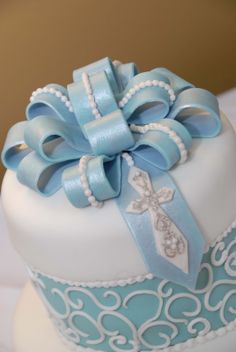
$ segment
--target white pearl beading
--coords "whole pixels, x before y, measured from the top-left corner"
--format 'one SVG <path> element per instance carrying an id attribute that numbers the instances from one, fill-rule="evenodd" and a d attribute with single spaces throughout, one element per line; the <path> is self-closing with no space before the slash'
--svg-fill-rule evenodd
<path id="1" fill-rule="evenodd" d="M 136 276 L 125 279 L 121 279 L 104 281 L 93 281 L 87 282 L 89 281 L 82 282 L 67 280 L 53 276 L 53 275 L 46 274 L 46 273 L 31 266 L 27 266 L 29 274 L 31 276 L 31 272 L 42 275 L 58 283 L 65 284 L 67 284 L 74 287 L 93 288 L 110 288 L 120 286 L 118 287 L 123 287 L 129 285 L 131 285 L 137 283 L 141 283 L 146 280 L 153 280 L 155 276 L 151 273 Z"/>
<path id="2" fill-rule="evenodd" d="M 97 104 L 94 97 L 92 88 L 90 83 L 89 76 L 86 72 L 82 73 L 82 79 L 87 95 L 88 99 L 92 112 L 95 117 L 95 119 L 98 119 L 102 117 L 102 116 L 99 111 L 98 108 Z"/>
<path id="3" fill-rule="evenodd" d="M 215 247 L 216 245 L 217 244 L 226 238 L 232 231 L 232 230 L 236 229 L 236 218 L 226 229 L 223 233 L 218 236 L 213 242 L 212 240 L 212 243 L 206 245 L 204 252 L 206 253 L 209 249 Z"/>
<path id="4" fill-rule="evenodd" d="M 88 202 L 94 207 L 100 208 L 102 207 L 104 203 L 97 200 L 92 193 L 91 189 L 90 189 L 86 173 L 87 166 L 88 162 L 94 157 L 88 156 L 82 156 L 79 162 L 79 172 L 81 184 L 82 187 L 84 192 L 84 195 L 88 198 Z"/>
<path id="5" fill-rule="evenodd" d="M 125 152 L 125 153 L 122 154 L 122 156 L 126 161 L 129 167 L 135 166 L 134 165 L 134 161 L 130 154 Z"/>
<path id="6" fill-rule="evenodd" d="M 62 103 L 64 103 L 66 107 L 71 113 L 73 112 L 73 108 L 71 103 L 67 96 L 62 93 L 61 91 L 55 88 L 51 87 L 42 87 L 44 88 L 39 88 L 35 91 L 32 94 L 30 98 L 30 102 L 33 102 L 36 96 L 43 93 L 47 93 L 55 95 L 56 97 L 60 99 Z"/>
<path id="7" fill-rule="evenodd" d="M 149 123 L 151 124 L 143 125 L 143 126 L 131 124 L 130 128 L 133 132 L 145 134 L 147 132 L 153 130 L 157 130 L 166 133 L 173 141 L 177 146 L 179 150 L 180 154 L 180 163 L 184 163 L 187 159 L 188 154 L 185 145 L 182 140 L 178 135 L 177 133 L 167 126 L 165 126 L 159 123 Z"/>
<path id="8" fill-rule="evenodd" d="M 141 82 L 138 84 L 134 85 L 134 87 L 130 88 L 128 92 L 125 95 L 120 101 L 119 103 L 119 107 L 122 108 L 126 105 L 133 96 L 142 89 L 146 88 L 147 87 L 157 87 L 157 86 L 166 90 L 169 95 L 171 104 L 175 101 L 176 97 L 174 92 L 170 85 L 164 82 L 165 81 L 153 80 L 147 80 L 142 82 Z"/>

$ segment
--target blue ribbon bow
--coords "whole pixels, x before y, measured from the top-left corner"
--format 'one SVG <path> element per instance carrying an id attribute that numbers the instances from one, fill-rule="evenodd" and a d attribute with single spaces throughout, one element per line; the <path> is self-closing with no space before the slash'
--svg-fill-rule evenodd
<path id="1" fill-rule="evenodd" d="M 160 131 L 153 131 L 143 134 L 133 132 L 130 128 L 131 124 L 145 125 L 157 121 L 161 124 L 169 126 L 182 140 L 187 150 L 191 147 L 191 137 L 213 137 L 219 133 L 221 125 L 217 100 L 210 92 L 196 87 L 164 68 L 158 68 L 149 72 L 139 73 L 134 64 L 113 64 L 110 59 L 106 58 L 93 64 L 74 71 L 74 82 L 68 86 L 68 90 L 61 86 L 52 84 L 38 91 L 33 100 L 27 107 L 26 112 L 27 121 L 15 124 L 9 131 L 2 153 L 3 164 L 8 168 L 16 171 L 18 180 L 22 183 L 45 196 L 49 196 L 55 193 L 59 188 L 63 187 L 67 197 L 72 204 L 77 207 L 84 207 L 90 204 L 84 194 L 79 175 L 78 162 L 83 155 L 90 155 L 94 157 L 89 163 L 87 173 L 90 187 L 95 197 L 101 201 L 119 196 L 121 184 L 120 156 L 123 151 L 129 151 L 143 158 L 148 162 L 163 170 L 168 170 L 179 161 L 180 155 L 178 147 L 167 135 Z M 89 77 L 89 83 L 101 118 L 95 119 L 87 91 L 82 78 L 85 71 Z M 166 86 L 152 85 L 153 81 L 158 81 L 171 87 L 176 98 L 172 105 Z M 131 96 L 127 103 L 126 98 L 130 91 Z"/>

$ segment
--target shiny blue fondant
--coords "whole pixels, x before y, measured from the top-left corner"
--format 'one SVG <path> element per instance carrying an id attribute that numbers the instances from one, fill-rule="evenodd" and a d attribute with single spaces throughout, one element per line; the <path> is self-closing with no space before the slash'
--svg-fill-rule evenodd
<path id="1" fill-rule="evenodd" d="M 75 117 L 73 113 L 68 110 L 63 102 L 59 99 L 55 95 L 42 92 L 36 96 L 33 102 L 29 103 L 26 109 L 26 119 L 31 120 L 38 116 L 44 115 L 48 116 L 49 114 L 50 118 L 54 117 L 67 123 L 75 123 Z M 61 92 L 64 95 L 69 98 L 68 96 L 68 92 L 66 88 L 60 85 L 56 84 L 49 84 L 45 86 L 48 88 L 54 88 Z"/>
<path id="2" fill-rule="evenodd" d="M 119 196 L 122 183 L 120 160 L 122 152 L 127 151 L 141 159 L 145 170 L 154 167 L 156 171 L 155 175 L 161 175 L 161 179 L 176 188 L 168 173 L 161 173 L 160 170 L 168 170 L 180 160 L 180 152 L 177 144 L 165 133 L 155 129 L 144 134 L 135 133 L 130 127 L 130 123 L 144 125 L 156 121 L 176 132 L 185 146 L 186 150 L 190 150 L 192 137 L 213 137 L 219 133 L 221 125 L 217 100 L 212 94 L 202 89 L 196 88 L 170 71 L 162 68 L 155 69 L 149 72 L 138 73 L 135 64 L 113 64 L 109 58 L 105 58 L 74 72 L 74 82 L 66 88 L 53 84 L 46 87 L 56 89 L 68 99 L 74 108 L 70 110 L 58 96 L 42 89 L 34 98 L 26 109 L 27 122 L 18 123 L 10 129 L 2 153 L 2 159 L 5 166 L 15 171 L 20 182 L 43 195 L 50 196 L 62 187 L 69 201 L 76 207 L 84 207 L 90 204 L 85 196 L 78 172 L 78 162 L 82 156 L 89 155 L 93 157 L 88 163 L 86 172 L 90 188 L 97 199 L 102 201 Z M 192 217 L 185 220 L 187 206 L 182 198 L 180 209 L 183 216 L 175 217 L 176 227 L 183 228 L 185 237 L 190 241 L 188 230 L 189 226 L 195 229 L 191 238 L 192 245 L 202 241 L 202 237 Z M 144 85 L 143 89 L 138 89 L 124 105 L 119 102 L 125 97 L 130 88 L 136 87 L 142 82 L 154 82 L 158 81 L 171 86 L 176 97 L 173 105 L 168 90 L 156 85 Z M 82 73 L 88 74 L 89 83 L 101 118 L 95 119 L 83 79 Z M 146 261 L 150 257 L 148 265 L 156 275 L 161 275 L 156 264 L 158 253 L 154 258 L 149 250 L 142 251 Z M 202 252 L 200 244 L 199 251 L 195 265 L 195 275 L 190 274 L 188 281 L 181 284 L 192 287 L 198 271 Z M 135 221 L 131 223 L 132 233 L 136 231 Z M 173 280 L 178 277 L 177 282 L 181 282 L 178 275 L 170 275 Z M 126 209 L 121 206 L 120 211 L 125 214 Z M 135 236 L 139 243 L 138 237 L 142 238 L 141 234 Z M 153 233 L 149 233 L 150 239 Z M 172 208 L 170 203 L 167 207 Z"/>
<path id="3" fill-rule="evenodd" d="M 88 166 L 88 181 L 91 186 L 91 190 L 94 195 L 99 201 L 103 201 L 104 191 L 111 198 L 118 196 L 120 192 L 121 176 L 120 157 L 108 157 L 103 155 L 96 158 L 92 159 Z M 69 199 L 72 204 L 77 207 L 84 207 L 89 205 L 88 198 L 84 194 L 83 189 L 80 182 L 79 171 L 78 167 L 71 166 L 66 169 L 63 174 L 62 179 L 63 185 Z"/>
<path id="4" fill-rule="evenodd" d="M 220 120 L 218 118 L 218 107 L 214 104 L 215 100 L 215 96 L 209 92 L 203 89 L 197 88 L 191 88 L 180 93 L 177 98 L 175 103 L 170 111 L 169 118 L 175 118 L 180 122 L 186 127 L 193 137 L 199 137 L 203 138 L 210 137 L 214 137 L 220 132 L 221 126 Z M 196 99 L 192 103 L 192 95 L 195 95 Z M 202 106 L 206 106 L 203 112 Z"/>
<path id="5" fill-rule="evenodd" d="M 190 88 L 193 88 L 194 86 L 193 84 L 176 75 L 176 74 L 169 70 L 165 68 L 160 67 L 152 70 L 151 72 L 154 72 L 162 75 L 166 77 L 167 80 L 168 78 L 168 82 L 171 86 L 176 94 L 179 94 L 181 91 L 186 90 Z"/>
<path id="6" fill-rule="evenodd" d="M 89 77 L 91 87 L 93 91 L 94 96 L 96 96 L 96 102 L 99 107 L 99 111 L 101 116 L 105 116 L 109 114 L 118 109 L 117 101 L 112 90 L 111 83 L 109 80 L 105 71 L 103 71 L 93 75 Z M 89 122 L 94 120 L 94 117 L 82 79 L 75 82 L 68 85 L 68 92 L 72 103 L 74 107 L 74 112 L 78 122 L 82 130 L 85 124 Z"/>
<path id="7" fill-rule="evenodd" d="M 116 68 L 117 75 L 118 75 L 122 86 L 122 90 L 126 87 L 131 78 L 132 78 L 138 74 L 139 72 L 139 71 L 135 63 L 130 63 L 122 64 L 120 63 Z"/>
<path id="8" fill-rule="evenodd" d="M 114 155 L 118 154 L 124 150 L 128 150 L 129 148 L 134 146 L 135 143 L 133 135 L 126 122 L 121 110 L 118 109 L 107 115 L 101 119 L 94 120 L 84 126 L 84 131 L 88 140 L 90 144 L 94 155 Z M 104 137 L 104 131 L 108 132 Z"/>
<path id="9" fill-rule="evenodd" d="M 236 268 L 232 261 L 232 257 L 236 255 L 236 230 L 234 229 L 221 243 L 216 252 L 213 247 L 204 255 L 196 289 L 190 290 L 178 285 L 158 278 L 146 279 L 142 282 L 106 288 L 90 288 L 71 283 L 62 283 L 42 274 L 33 271 L 31 275 L 33 283 L 47 307 L 52 318 L 62 334 L 70 341 L 81 346 L 105 352 L 112 351 L 148 351 L 175 345 L 196 337 L 207 335 L 208 332 L 217 330 L 225 326 L 236 318 L 235 302 L 236 290 Z M 229 256 L 223 255 L 224 249 Z M 230 264 L 231 271 L 227 270 Z M 113 348 L 114 344 L 117 349 Z"/>
<path id="10" fill-rule="evenodd" d="M 81 68 L 77 69 L 73 72 L 73 77 L 74 81 L 80 81 L 81 79 L 82 73 L 85 72 L 92 76 L 100 72 L 105 72 L 111 85 L 112 89 L 114 92 L 116 94 L 120 92 L 122 88 L 122 79 L 116 70 L 111 60 L 111 59 L 106 57 L 91 64 L 85 66 Z M 125 74 L 126 73 L 130 72 L 130 70 L 126 70 Z M 133 68 L 130 69 L 133 70 Z"/>

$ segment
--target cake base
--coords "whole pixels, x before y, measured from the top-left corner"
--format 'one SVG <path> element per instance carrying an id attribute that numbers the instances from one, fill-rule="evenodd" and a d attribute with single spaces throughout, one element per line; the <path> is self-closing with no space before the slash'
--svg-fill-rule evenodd
<path id="1" fill-rule="evenodd" d="M 48 318 L 46 310 L 31 284 L 32 283 L 27 283 L 22 293 L 16 309 L 13 327 L 13 336 L 14 352 L 69 352 L 72 350 L 62 342 L 49 318 Z M 236 343 L 236 330 L 228 333 L 222 337 L 218 337 L 211 341 L 201 344 L 196 347 L 185 350 L 187 352 L 234 352 Z"/>

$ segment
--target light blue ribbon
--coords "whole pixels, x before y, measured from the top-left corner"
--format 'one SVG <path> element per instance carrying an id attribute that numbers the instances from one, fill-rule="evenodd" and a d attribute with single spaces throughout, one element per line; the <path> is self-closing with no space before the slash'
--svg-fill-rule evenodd
<path id="1" fill-rule="evenodd" d="M 69 99 L 73 108 L 73 112 L 69 111 L 64 102 L 54 94 L 43 91 L 35 96 L 33 101 L 27 106 L 26 113 L 27 121 L 17 123 L 9 130 L 2 153 L 2 159 L 5 166 L 15 171 L 20 182 L 45 196 L 50 196 L 62 187 L 69 201 L 76 207 L 84 207 L 90 205 L 84 194 L 79 175 L 78 162 L 83 155 L 90 155 L 94 157 L 88 162 L 87 175 L 89 186 L 97 200 L 102 201 L 119 196 L 122 182 L 120 157 L 122 152 L 127 151 L 141 158 L 147 163 L 161 170 L 167 171 L 180 160 L 180 153 L 178 147 L 168 135 L 158 130 L 150 131 L 144 134 L 135 133 L 130 128 L 131 124 L 145 125 L 157 121 L 162 125 L 166 125 L 178 134 L 188 151 L 191 146 L 192 137 L 215 137 L 220 131 L 221 125 L 217 100 L 214 95 L 204 89 L 196 88 L 192 85 L 168 70 L 163 68 L 158 68 L 148 72 L 139 73 L 135 64 L 113 64 L 110 59 L 106 58 L 74 71 L 74 82 L 68 85 L 67 89 L 61 86 L 53 84 L 46 87 L 56 89 Z M 171 105 L 170 95 L 167 90 L 159 86 L 146 86 L 135 93 L 123 107 L 119 108 L 119 103 L 129 90 L 142 82 L 154 80 L 161 81 L 171 86 L 176 97 L 175 103 Z M 95 119 L 82 77 L 84 71 L 88 74 L 90 86 L 101 118 Z"/>

